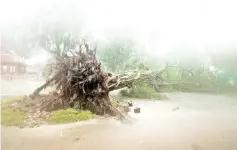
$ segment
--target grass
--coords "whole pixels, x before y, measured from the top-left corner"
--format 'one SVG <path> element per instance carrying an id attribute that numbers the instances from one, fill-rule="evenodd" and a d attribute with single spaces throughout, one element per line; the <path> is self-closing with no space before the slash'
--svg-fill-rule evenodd
<path id="1" fill-rule="evenodd" d="M 2 100 L 1 107 L 2 105 L 1 114 L 1 125 L 8 126 L 15 126 L 22 127 L 24 126 L 24 122 L 27 116 L 27 113 L 19 109 L 10 107 L 13 104 L 22 100 L 23 100 L 23 97 L 13 97 L 11 98 Z M 51 124 L 65 123 L 69 123 L 86 120 L 90 119 L 95 117 L 96 116 L 89 111 L 81 111 L 79 112 L 73 109 L 67 109 L 65 110 L 60 110 L 52 112 L 50 117 L 47 121 Z"/>
<path id="2" fill-rule="evenodd" d="M 70 108 L 70 109 L 61 110 L 55 111 L 51 113 L 51 117 L 49 118 L 48 123 L 53 124 L 58 124 L 69 123 L 81 121 L 90 119 L 95 117 L 96 116 L 89 111 L 81 111 L 79 112 L 75 110 Z"/>
<path id="3" fill-rule="evenodd" d="M 1 100 L 1 106 L 9 106 L 19 101 L 22 101 L 24 97 L 22 96 L 15 96 L 17 97 L 13 97 Z"/>
<path id="4" fill-rule="evenodd" d="M 9 106 L 19 101 L 23 100 L 23 97 L 17 96 L 19 97 L 13 97 L 6 99 L 2 100 L 1 103 L 1 108 L 2 106 L 1 113 L 1 125 L 8 126 L 22 126 L 26 117 L 27 116 L 25 112 L 18 109 L 14 109 L 7 106 Z"/>
<path id="5" fill-rule="evenodd" d="M 150 87 L 146 86 L 140 86 L 138 87 L 137 87 L 129 91 L 128 89 L 124 89 L 120 91 L 121 95 L 124 96 L 133 98 L 137 98 L 152 99 L 162 100 L 166 100 L 169 98 L 165 95 L 157 92 L 155 90 Z"/>
<path id="6" fill-rule="evenodd" d="M 8 126 L 22 126 L 24 123 L 24 121 L 27 115 L 26 114 L 26 113 L 20 110 L 16 109 L 6 108 L 8 109 L 5 109 L 1 110 L 1 125 Z"/>

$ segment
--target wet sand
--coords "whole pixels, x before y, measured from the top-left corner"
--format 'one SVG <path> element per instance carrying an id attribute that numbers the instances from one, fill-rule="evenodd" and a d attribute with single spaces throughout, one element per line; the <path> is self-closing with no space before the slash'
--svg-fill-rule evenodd
<path id="1" fill-rule="evenodd" d="M 75 124 L 51 126 L 43 126 L 38 128 L 30 129 L 2 128 L 2 150 L 134 150 L 208 150 L 237 150 L 237 98 L 226 97 L 226 96 L 202 94 L 188 94 L 182 93 L 169 96 L 169 100 L 165 101 L 134 101 L 141 106 L 141 114 L 130 114 L 137 120 L 132 123 L 122 123 L 113 119 L 109 119 L 93 120 Z"/>

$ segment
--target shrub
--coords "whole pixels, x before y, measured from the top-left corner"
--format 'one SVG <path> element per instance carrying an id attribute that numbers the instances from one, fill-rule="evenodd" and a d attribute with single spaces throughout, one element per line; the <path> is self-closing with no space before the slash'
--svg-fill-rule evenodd
<path id="1" fill-rule="evenodd" d="M 161 100 L 165 100 L 169 98 L 166 95 L 162 94 L 161 94 L 157 92 L 152 88 L 148 86 L 138 86 L 138 87 L 130 89 L 124 89 L 120 91 L 121 95 L 123 96 L 137 98 L 154 99 Z"/>

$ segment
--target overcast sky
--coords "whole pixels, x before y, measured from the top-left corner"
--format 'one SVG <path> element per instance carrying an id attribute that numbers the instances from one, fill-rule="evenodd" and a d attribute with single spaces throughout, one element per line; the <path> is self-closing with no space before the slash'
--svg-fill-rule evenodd
<path id="1" fill-rule="evenodd" d="M 87 0 L 83 1 L 77 0 L 73 1 L 43 0 L 28 0 L 14 1 L 10 0 L 5 2 L 5 3 L 1 9 L 2 18 L 2 22 L 5 25 L 15 22 L 24 22 L 25 20 L 34 19 L 35 11 L 41 9 L 53 9 L 57 5 L 61 5 L 65 11 L 69 11 L 72 9 L 78 9 L 76 14 L 71 17 L 84 16 L 88 22 L 86 27 L 88 30 L 93 31 L 94 35 L 100 38 L 104 37 L 105 33 L 109 30 L 117 30 L 123 34 L 131 34 L 141 42 L 145 43 L 147 46 L 147 51 L 150 52 L 160 54 L 167 53 L 167 51 L 182 48 L 199 50 L 197 52 L 205 52 L 210 49 L 219 50 L 215 48 L 221 45 L 223 47 L 228 46 L 230 47 L 237 42 L 237 0 L 152 0 Z"/>

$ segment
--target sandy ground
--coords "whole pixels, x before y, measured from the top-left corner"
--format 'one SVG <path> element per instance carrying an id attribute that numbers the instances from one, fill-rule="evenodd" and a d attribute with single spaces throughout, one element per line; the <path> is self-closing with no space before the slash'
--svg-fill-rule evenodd
<path id="1" fill-rule="evenodd" d="M 123 123 L 111 119 L 93 120 L 74 124 L 51 126 L 43 126 L 38 128 L 30 129 L 2 128 L 2 150 L 134 150 L 190 150 L 237 150 L 237 98 L 225 97 L 225 96 L 201 94 L 177 94 L 169 96 L 170 100 L 166 101 L 136 101 L 135 103 L 141 106 L 141 114 L 130 114 L 137 120 L 132 123 Z"/>

